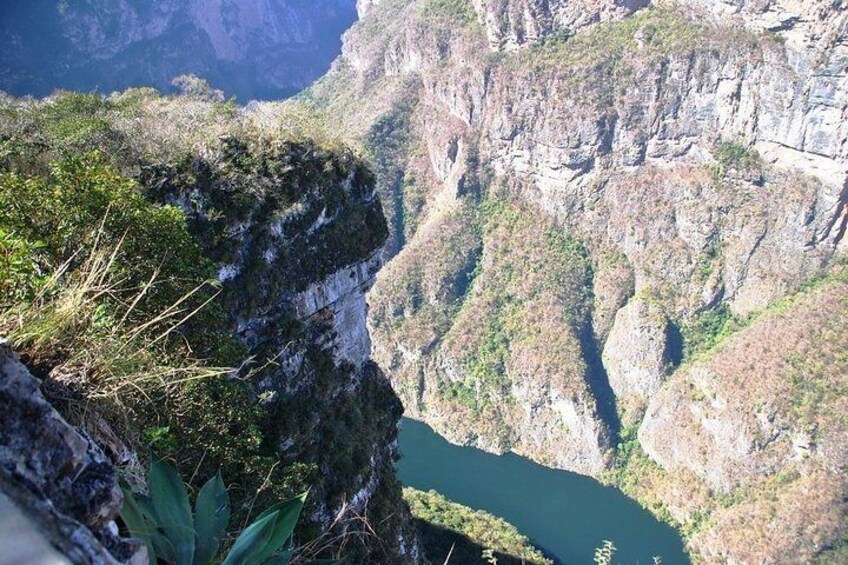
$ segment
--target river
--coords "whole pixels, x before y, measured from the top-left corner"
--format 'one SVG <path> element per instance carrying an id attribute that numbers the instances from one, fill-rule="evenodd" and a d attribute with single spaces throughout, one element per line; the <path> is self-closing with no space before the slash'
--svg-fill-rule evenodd
<path id="1" fill-rule="evenodd" d="M 594 551 L 604 540 L 611 540 L 617 548 L 614 563 L 618 565 L 650 565 L 658 555 L 664 565 L 690 564 L 679 534 L 615 488 L 607 487 L 591 478 L 568 472 L 547 468 L 513 454 L 498 456 L 473 448 L 452 445 L 419 422 L 404 418 L 400 435 L 401 459 L 397 465 L 401 483 L 422 490 L 434 490 L 454 501 L 475 509 L 481 509 L 511 522 L 538 547 L 559 564 L 579 565 L 592 563 Z"/>

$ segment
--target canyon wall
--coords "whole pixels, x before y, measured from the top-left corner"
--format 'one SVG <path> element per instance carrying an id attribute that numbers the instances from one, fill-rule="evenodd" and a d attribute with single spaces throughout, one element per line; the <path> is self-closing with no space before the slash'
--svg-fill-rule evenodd
<path id="1" fill-rule="evenodd" d="M 695 556 L 707 561 L 774 562 L 811 559 L 838 551 L 845 457 L 839 449 L 808 450 L 813 465 L 782 455 L 750 475 L 729 464 L 722 482 L 712 481 L 727 453 L 699 461 L 693 450 L 672 450 L 675 423 L 705 412 L 681 398 L 682 383 L 707 373 L 693 369 L 701 355 L 715 355 L 728 334 L 755 335 L 760 314 L 810 300 L 804 288 L 819 279 L 837 297 L 846 254 L 848 59 L 845 43 L 848 9 L 842 2 L 483 2 L 388 1 L 360 3 L 363 19 L 346 36 L 342 57 L 301 103 L 343 118 L 343 129 L 373 155 L 390 225 L 389 261 L 369 296 L 376 360 L 387 372 L 411 416 L 422 419 L 450 440 L 498 452 L 510 450 L 549 465 L 613 480 L 661 514 L 682 524 Z M 768 488 L 778 477 L 799 494 L 820 479 L 831 497 L 810 511 L 833 517 L 811 522 L 799 545 L 768 547 L 769 535 L 797 536 L 790 520 L 779 520 L 770 532 L 750 526 L 752 551 L 734 542 L 727 519 L 767 520 Z M 739 365 L 732 395 L 739 411 L 696 417 L 692 426 L 720 435 L 744 426 L 739 414 L 770 403 L 753 392 L 765 380 L 757 368 Z M 792 412 L 812 385 L 792 379 L 787 365 L 778 364 L 774 375 L 794 401 L 774 407 L 782 450 L 804 427 Z M 820 386 L 841 391 L 845 377 L 844 359 L 826 353 L 842 339 L 833 333 L 800 356 L 808 362 L 821 356 L 832 368 Z M 770 451 L 762 442 L 737 438 L 705 443 L 702 450 Z M 845 421 L 813 416 L 814 426 L 829 438 L 845 437 Z M 838 395 L 823 396 L 828 411 L 838 411 Z M 802 336 L 802 326 L 787 325 L 789 335 Z M 834 298 L 834 312 L 842 312 L 845 300 Z M 745 488 L 738 500 L 726 493 Z"/>
<path id="2" fill-rule="evenodd" d="M 57 473 L 86 472 L 82 454 L 89 442 L 100 458 L 94 461 L 109 482 L 97 485 L 106 495 L 94 518 L 82 516 L 96 538 L 109 540 L 121 501 L 115 468 L 138 484 L 145 474 L 137 465 L 152 452 L 173 462 L 184 476 L 208 477 L 220 470 L 229 489 L 234 516 L 310 489 L 300 526 L 322 555 L 342 555 L 355 562 L 416 563 L 425 562 L 394 469 L 401 404 L 381 369 L 372 361 L 365 296 L 382 264 L 381 248 L 389 235 L 373 176 L 366 163 L 347 147 L 281 132 L 277 122 L 265 122 L 259 109 L 240 109 L 209 98 L 164 96 L 150 89 L 139 89 L 106 99 L 86 94 L 63 94 L 44 100 L 4 98 L 3 140 L 17 142 L 21 152 L 3 163 L 5 176 L 32 175 L 69 153 L 73 159 L 108 157 L 113 180 L 125 174 L 132 197 L 143 196 L 180 217 L 210 265 L 214 291 L 198 316 L 188 315 L 178 329 L 187 344 L 200 333 L 212 342 L 218 327 L 228 336 L 222 345 L 239 357 L 230 370 L 211 369 L 201 378 L 177 380 L 149 393 L 155 400 L 153 419 L 131 402 L 145 394 L 125 393 L 86 397 L 90 368 L 73 367 L 62 372 L 43 362 L 36 369 L 45 381 L 45 396 L 80 429 L 61 432 L 72 439 L 74 465 Z M 64 145 L 43 128 L 42 118 L 56 115 L 77 125 L 96 115 L 99 129 L 87 130 Z M 41 457 L 56 458 L 17 439 L 14 445 L 3 444 L 0 454 L 18 467 Z M 30 398 L 44 412 L 53 410 L 41 397 L 39 383 L 30 378 L 20 396 Z M 101 433 L 89 429 L 98 418 L 113 426 L 115 448 L 107 449 Z M 165 239 L 143 253 L 162 253 L 176 263 L 167 246 L 175 243 Z M 11 427 L 26 426 L 27 410 L 7 414 Z M 12 469 L 12 480 L 27 487 L 30 479 Z M 194 343 L 195 351 L 214 351 L 215 343 Z M 62 510 L 66 505 L 47 490 L 47 497 Z M 3 368 L 3 387 L 16 388 Z M 13 365 L 12 377 L 26 369 L 15 359 Z M 64 545 L 51 541 L 65 551 L 76 542 L 66 539 Z M 31 154 L 31 139 L 43 140 Z M 205 335 L 199 324 L 215 324 Z M 164 279 L 157 286 L 175 285 L 173 280 Z M 74 407 L 85 404 L 85 418 Z M 67 498 L 87 496 L 83 489 Z"/>

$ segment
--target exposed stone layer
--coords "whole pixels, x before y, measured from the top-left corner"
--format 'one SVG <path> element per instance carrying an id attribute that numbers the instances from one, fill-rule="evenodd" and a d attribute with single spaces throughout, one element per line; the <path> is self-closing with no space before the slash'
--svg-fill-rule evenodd
<path id="1" fill-rule="evenodd" d="M 838 1 L 608 3 L 604 2 L 474 1 L 475 19 L 457 16 L 452 25 L 431 15 L 430 2 L 422 0 L 374 5 L 348 34 L 337 69 L 312 90 L 322 107 L 335 111 L 359 97 L 365 101 L 348 129 L 391 165 L 392 180 L 378 179 L 384 199 L 397 203 L 392 229 L 403 229 L 401 242 L 371 294 L 374 351 L 409 410 L 451 440 L 500 452 L 505 444 L 545 464 L 597 474 L 613 461 L 591 458 L 600 442 L 578 442 L 580 426 L 552 416 L 564 397 L 573 399 L 573 412 L 600 425 L 602 436 L 632 437 L 646 403 L 666 420 L 654 440 L 660 442 L 683 406 L 667 392 L 678 387 L 676 363 L 694 336 L 685 333 L 706 315 L 749 316 L 794 293 L 845 257 L 848 220 L 848 59 L 845 41 L 848 6 Z M 810 470 L 781 493 L 782 504 L 768 510 L 764 494 L 782 472 L 794 472 L 786 459 L 756 468 L 756 481 L 734 466 L 751 445 L 735 437 L 708 448 L 711 458 L 701 463 L 691 451 L 672 457 L 659 448 L 649 451 L 666 470 L 644 463 L 667 479 L 653 495 L 692 530 L 689 547 L 706 561 L 759 562 L 808 559 L 838 540 L 843 488 L 835 475 Z M 488 280 L 498 280 L 514 264 L 489 260 L 492 250 L 513 244 L 531 257 L 521 271 L 526 281 L 555 264 L 535 239 L 516 243 L 515 232 L 487 241 L 477 215 L 494 197 L 513 201 L 541 226 L 552 220 L 587 248 L 592 263 L 590 324 L 579 316 L 564 324 L 554 323 L 571 302 L 553 302 L 533 312 L 543 327 L 533 337 L 498 330 L 508 307 L 479 300 Z M 486 391 L 487 373 L 474 373 L 465 359 L 484 335 L 494 336 L 484 353 L 506 351 L 505 359 L 522 359 L 520 368 L 505 362 L 500 373 L 512 386 L 499 388 L 498 404 L 529 415 L 526 420 L 484 416 L 457 408 L 457 397 L 474 405 L 466 391 Z M 724 499 L 720 527 L 706 527 L 700 514 L 719 500 L 710 492 L 727 456 L 725 480 L 756 483 L 745 502 Z M 747 554 L 732 527 L 748 517 L 756 530 L 799 543 L 776 544 L 784 554 L 759 546 Z M 788 516 L 807 489 L 819 489 L 804 510 L 827 517 L 808 529 Z M 547 373 L 541 361 L 568 349 L 568 333 L 581 336 L 579 357 Z M 743 412 L 756 413 L 756 398 L 745 397 L 737 417 L 728 414 L 720 429 L 730 434 L 749 429 Z M 403 151 L 379 152 L 385 137 L 403 143 Z M 528 297 L 507 289 L 505 301 L 523 307 Z M 585 386 L 592 390 L 588 397 L 561 395 Z M 772 509 L 783 517 L 769 523 Z"/>
<path id="2" fill-rule="evenodd" d="M 115 521 L 124 502 L 115 468 L 94 442 L 85 434 L 66 423 L 40 393 L 40 383 L 12 352 L 8 343 L 0 342 L 0 478 L 0 489 L 9 501 L 20 508 L 38 531 L 37 535 L 60 550 L 72 563 L 96 565 L 118 563 L 142 564 L 147 562 L 146 550 L 136 542 L 118 537 Z"/>

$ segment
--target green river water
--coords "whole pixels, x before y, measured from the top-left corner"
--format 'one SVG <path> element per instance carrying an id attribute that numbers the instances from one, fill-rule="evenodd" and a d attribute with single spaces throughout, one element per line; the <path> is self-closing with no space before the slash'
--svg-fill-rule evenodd
<path id="1" fill-rule="evenodd" d="M 451 445 L 422 423 L 404 418 L 400 435 L 401 460 L 396 464 L 402 484 L 422 490 L 435 490 L 454 501 L 501 517 L 514 525 L 557 563 L 575 565 L 592 564 L 594 551 L 604 540 L 611 540 L 617 548 L 614 563 L 618 565 L 651 565 L 655 556 L 660 556 L 664 565 L 690 564 L 680 537 L 673 528 L 659 521 L 637 503 L 616 489 L 604 486 L 594 479 L 568 472 L 550 469 L 513 454 L 497 456 L 472 448 Z"/>

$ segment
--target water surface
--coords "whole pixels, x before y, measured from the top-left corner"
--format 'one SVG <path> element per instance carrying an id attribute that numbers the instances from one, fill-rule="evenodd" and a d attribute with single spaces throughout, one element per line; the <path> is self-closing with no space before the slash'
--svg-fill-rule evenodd
<path id="1" fill-rule="evenodd" d="M 616 489 L 604 486 L 593 479 L 572 473 L 550 469 L 513 454 L 497 456 L 472 448 L 451 445 L 422 423 L 404 418 L 400 435 L 402 457 L 397 466 L 401 483 L 422 490 L 435 490 L 452 500 L 475 509 L 483 509 L 512 523 L 538 547 L 561 564 L 591 564 L 595 548 L 605 540 L 611 540 L 618 549 L 613 562 L 617 565 L 651 565 L 655 556 L 660 556 L 664 565 L 690 564 L 679 535 L 672 527 L 660 522 L 635 502 Z"/>

